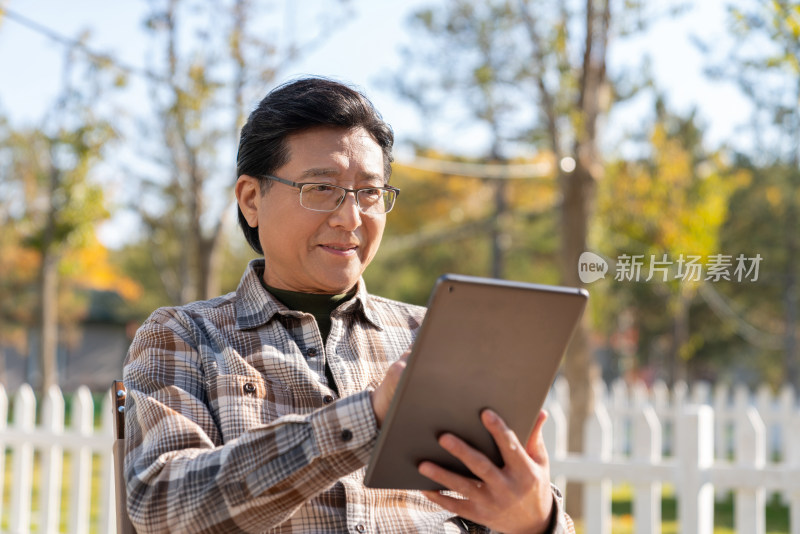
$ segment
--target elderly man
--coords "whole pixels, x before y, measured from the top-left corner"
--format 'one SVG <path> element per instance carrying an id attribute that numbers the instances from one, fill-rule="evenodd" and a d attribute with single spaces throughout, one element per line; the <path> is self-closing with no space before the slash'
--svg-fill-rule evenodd
<path id="1" fill-rule="evenodd" d="M 361 276 L 379 248 L 387 216 L 400 192 L 388 184 L 393 134 L 363 94 L 332 80 L 308 77 L 282 86 L 266 95 L 241 131 L 236 186 L 240 224 L 250 245 L 265 257 L 250 263 L 235 292 L 211 300 L 158 310 L 139 328 L 126 360 L 123 379 L 128 389 L 125 467 L 130 515 L 139 532 L 304 532 L 313 533 L 356 532 L 562 532 L 569 528 L 558 491 L 550 485 L 547 455 L 541 438 L 542 414 L 526 447 L 489 409 L 481 416 L 503 455 L 506 466 L 499 468 L 454 435 L 442 435 L 440 444 L 479 476 L 480 482 L 451 473 L 427 461 L 418 466 L 421 473 L 458 493 L 367 489 L 363 484 L 364 470 L 425 309 L 369 294 Z"/>

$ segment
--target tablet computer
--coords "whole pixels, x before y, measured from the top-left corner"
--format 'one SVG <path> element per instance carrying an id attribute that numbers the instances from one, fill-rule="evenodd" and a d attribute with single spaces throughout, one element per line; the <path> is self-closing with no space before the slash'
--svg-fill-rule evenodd
<path id="1" fill-rule="evenodd" d="M 589 293 L 584 289 L 542 285 L 457 275 L 444 275 L 437 280 L 429 301 L 427 313 L 416 339 L 380 432 L 365 475 L 365 485 L 375 488 L 415 489 L 442 489 L 439 485 L 417 473 L 417 467 L 422 460 L 430 460 L 448 469 L 469 476 L 473 476 L 464 465 L 439 446 L 437 439 L 444 432 L 454 433 L 501 465 L 502 459 L 491 436 L 480 421 L 480 412 L 486 408 L 494 409 L 525 444 L 557 372 L 571 336 L 585 308 Z"/>

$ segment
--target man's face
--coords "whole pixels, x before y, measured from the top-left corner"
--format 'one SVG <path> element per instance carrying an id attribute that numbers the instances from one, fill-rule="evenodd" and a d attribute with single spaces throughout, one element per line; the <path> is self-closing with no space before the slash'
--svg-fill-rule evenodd
<path id="1" fill-rule="evenodd" d="M 237 196 L 244 215 L 251 226 L 257 225 L 266 265 L 264 275 L 265 283 L 276 288 L 302 292 L 334 294 L 346 292 L 354 286 L 378 250 L 385 224 L 385 215 L 368 215 L 360 212 L 353 194 L 348 193 L 338 208 L 332 212 L 315 212 L 300 206 L 298 189 L 276 182 L 270 184 L 264 195 L 249 196 L 248 190 L 259 185 L 247 181 L 249 177 L 240 177 L 237 187 Z M 349 129 L 329 127 L 317 127 L 287 137 L 289 162 L 272 173 L 277 177 L 300 183 L 328 183 L 352 189 L 385 185 L 383 153 L 379 145 L 363 128 Z"/>

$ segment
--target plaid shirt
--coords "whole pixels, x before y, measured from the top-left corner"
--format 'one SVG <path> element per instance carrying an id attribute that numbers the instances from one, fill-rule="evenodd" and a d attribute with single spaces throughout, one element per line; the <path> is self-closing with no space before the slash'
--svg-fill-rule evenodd
<path id="1" fill-rule="evenodd" d="M 127 388 L 125 465 L 129 513 L 138 532 L 221 533 L 246 532 L 307 533 L 346 532 L 464 532 L 464 524 L 415 491 L 369 489 L 362 484 L 365 468 L 378 434 L 369 394 L 380 382 L 388 366 L 410 347 L 426 310 L 368 294 L 362 279 L 356 295 L 333 311 L 331 331 L 325 344 L 312 315 L 287 309 L 262 287 L 264 260 L 252 261 L 235 292 L 219 298 L 155 311 L 137 332 L 126 359 L 123 378 Z M 325 373 L 326 358 L 332 370 L 339 394 L 329 387 Z M 564 527 L 559 495 L 557 533 Z"/>

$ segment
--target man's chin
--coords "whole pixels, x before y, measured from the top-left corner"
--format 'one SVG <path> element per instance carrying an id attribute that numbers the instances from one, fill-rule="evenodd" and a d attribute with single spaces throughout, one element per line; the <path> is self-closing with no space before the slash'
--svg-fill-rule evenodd
<path id="1" fill-rule="evenodd" d="M 329 279 L 318 285 L 318 290 L 312 291 L 316 293 L 336 295 L 346 293 L 353 289 L 357 285 L 360 278 L 360 275 L 354 278 L 350 277 L 339 279 Z"/>
<path id="2" fill-rule="evenodd" d="M 318 275 L 315 278 L 320 293 L 333 294 L 342 294 L 347 292 L 354 288 L 358 283 L 363 272 L 362 263 L 360 262 L 348 262 L 348 265 L 343 265 L 333 266 L 329 263 L 315 266 Z"/>

